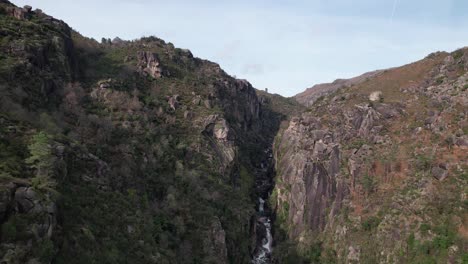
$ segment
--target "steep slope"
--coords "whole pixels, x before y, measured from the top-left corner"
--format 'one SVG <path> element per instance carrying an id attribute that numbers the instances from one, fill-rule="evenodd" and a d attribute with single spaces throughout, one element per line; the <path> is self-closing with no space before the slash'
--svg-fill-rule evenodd
<path id="1" fill-rule="evenodd" d="M 64 23 L 30 7 L 18 8 L 7 1 L 0 0 L 0 215 L 1 219 L 0 254 L 3 263 L 249 263 L 258 243 L 255 220 L 258 197 L 272 188 L 270 174 L 265 174 L 264 166 L 271 168 L 271 144 L 285 114 L 275 112 L 268 94 L 259 95 L 247 81 L 235 79 L 225 73 L 217 64 L 196 58 L 187 50 L 183 50 L 152 36 L 134 41 L 104 40 L 100 43 L 82 36 Z M 295 102 L 284 100 L 289 109 L 300 108 Z M 265 189 L 257 184 L 267 181 Z"/>
<path id="2" fill-rule="evenodd" d="M 0 255 L 2 263 L 252 263 L 462 263 L 467 260 L 467 160 L 468 50 L 464 49 L 451 53 L 435 53 L 416 63 L 315 87 L 292 99 L 257 91 L 246 81 L 230 77 L 217 64 L 194 57 L 190 51 L 179 49 L 154 36 L 126 42 L 120 39 L 96 41 L 82 36 L 63 22 L 30 7 L 19 8 L 4 0 L 0 0 Z"/>
<path id="3" fill-rule="evenodd" d="M 349 79 L 338 79 L 331 83 L 326 83 L 314 85 L 313 87 L 307 89 L 303 92 L 296 95 L 294 97 L 299 103 L 307 107 L 312 106 L 315 101 L 319 98 L 326 95 L 330 94 L 340 89 L 363 83 L 364 82 L 382 73 L 384 71 L 379 70 L 377 71 L 369 72 L 353 78 Z"/>
<path id="4" fill-rule="evenodd" d="M 252 225 L 256 240 L 256 246 L 253 252 L 253 264 L 265 264 L 272 263 L 272 255 L 274 240 L 273 231 L 274 212 L 270 206 L 268 200 L 274 188 L 274 177 L 276 173 L 274 163 L 272 144 L 277 131 L 282 127 L 287 127 L 289 117 L 304 110 L 294 99 L 266 93 L 261 91 L 257 91 L 263 109 L 262 128 L 261 132 L 265 135 L 269 135 L 268 144 L 264 145 L 260 142 L 254 143 L 258 146 L 252 146 L 254 149 L 259 147 L 264 150 L 263 155 L 261 160 L 254 162 L 259 165 L 256 170 L 255 190 L 257 199 L 257 212 L 254 219 L 255 223 Z"/>
<path id="5" fill-rule="evenodd" d="M 468 132 L 468 49 L 464 48 L 453 53 L 435 53 L 420 61 L 402 67 L 386 70 L 318 98 L 306 112 L 292 119 L 287 128 L 278 135 L 275 145 L 276 168 L 277 172 L 276 185 L 271 201 L 277 212 L 277 238 L 276 258 L 278 263 L 461 263 L 467 260 L 468 241 L 467 228 L 468 212 L 467 208 Z"/>

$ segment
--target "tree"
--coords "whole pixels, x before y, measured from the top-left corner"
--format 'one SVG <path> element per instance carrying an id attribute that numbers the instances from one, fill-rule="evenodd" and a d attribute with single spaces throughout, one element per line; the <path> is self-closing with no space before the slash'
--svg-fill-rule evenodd
<path id="1" fill-rule="evenodd" d="M 370 175 L 366 173 L 362 179 L 361 183 L 365 192 L 368 194 L 372 193 L 374 190 L 376 184 L 374 179 Z"/>
<path id="2" fill-rule="evenodd" d="M 52 189 L 56 186 L 56 182 L 52 178 L 53 171 L 56 158 L 53 154 L 51 150 L 50 139 L 48 135 L 44 132 L 40 132 L 32 137 L 32 143 L 28 146 L 31 156 L 24 161 L 35 171 L 35 176 L 32 181 L 33 186 L 37 189 Z"/>

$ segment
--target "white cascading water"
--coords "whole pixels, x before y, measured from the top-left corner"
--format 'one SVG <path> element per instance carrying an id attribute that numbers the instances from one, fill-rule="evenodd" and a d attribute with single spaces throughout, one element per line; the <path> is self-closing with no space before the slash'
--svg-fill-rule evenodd
<path id="1" fill-rule="evenodd" d="M 266 223 L 264 225 L 266 228 L 266 237 L 264 245 L 263 243 L 263 248 L 268 252 L 266 253 L 271 253 L 272 249 L 272 241 L 271 228 L 270 219 L 268 219 Z"/>
<path id="2" fill-rule="evenodd" d="M 271 215 L 272 213 L 266 201 L 270 195 L 271 191 L 274 186 L 273 177 L 274 177 L 273 156 L 271 148 L 269 148 L 264 151 L 263 161 L 261 162 L 256 170 L 256 181 L 255 186 L 258 199 L 258 205 L 255 216 L 255 240 L 256 242 L 255 247 L 252 253 L 252 257 L 251 264 L 271 264 L 272 262 L 273 241 Z"/>
<path id="3" fill-rule="evenodd" d="M 265 237 L 262 238 L 262 243 L 261 247 L 257 247 L 256 252 L 252 261 L 253 264 L 266 264 L 270 263 L 270 258 L 272 251 L 272 240 L 273 240 L 271 232 L 271 225 L 270 218 L 268 217 L 261 217 L 264 219 L 261 221 L 257 221 L 257 224 L 262 224 L 265 229 Z M 259 205 L 258 212 L 261 214 L 265 213 L 264 212 L 264 205 L 265 201 L 261 198 L 259 198 Z"/>
<path id="4" fill-rule="evenodd" d="M 260 197 L 259 198 L 259 212 L 262 213 L 264 212 L 264 205 L 265 201 Z"/>

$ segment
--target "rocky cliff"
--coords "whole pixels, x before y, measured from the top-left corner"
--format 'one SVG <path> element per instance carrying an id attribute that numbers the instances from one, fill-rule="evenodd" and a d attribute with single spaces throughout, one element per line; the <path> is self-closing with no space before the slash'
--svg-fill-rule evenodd
<path id="1" fill-rule="evenodd" d="M 256 246 L 254 221 L 257 196 L 265 190 L 256 190 L 254 186 L 261 168 L 259 162 L 272 155 L 264 151 L 269 147 L 284 116 L 271 109 L 268 94 L 259 96 L 249 82 L 233 78 L 224 72 L 217 64 L 194 57 L 190 51 L 177 48 L 161 39 L 150 37 L 132 41 L 102 39 L 101 43 L 82 36 L 64 23 L 28 6 L 19 8 L 4 0 L 0 4 L 0 161 L 0 259 L 4 263 L 249 263 Z"/>
<path id="2" fill-rule="evenodd" d="M 119 38 L 96 40 L 84 37 L 63 22 L 29 6 L 17 7 L 5 0 L 0 0 L 0 261 L 8 264 L 169 263 L 464 263 L 467 259 L 467 161 L 468 49 L 435 53 L 420 61 L 401 67 L 368 73 L 352 79 L 316 86 L 292 99 L 255 90 L 249 82 L 231 77 L 216 64 L 196 57 L 189 51 L 154 37 L 128 41 Z"/>
<path id="3" fill-rule="evenodd" d="M 435 53 L 422 60 L 412 64 L 379 72 L 353 84 L 336 89 L 317 99 L 306 112 L 292 119 L 288 127 L 277 136 L 275 147 L 277 176 L 275 190 L 271 200 L 276 207 L 278 233 L 283 232 L 283 242 L 279 241 L 278 263 L 297 263 L 297 261 L 329 263 L 461 263 L 466 260 L 467 242 L 467 218 L 466 195 L 468 160 L 467 110 L 468 102 L 468 49 L 462 49 L 452 53 Z"/>

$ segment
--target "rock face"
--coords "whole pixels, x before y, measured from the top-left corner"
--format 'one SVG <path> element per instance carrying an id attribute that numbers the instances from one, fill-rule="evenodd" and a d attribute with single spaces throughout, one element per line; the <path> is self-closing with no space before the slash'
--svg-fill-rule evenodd
<path id="1" fill-rule="evenodd" d="M 372 76 L 364 83 L 338 89 L 332 96 L 325 96 L 299 117 L 292 118 L 288 126 L 277 136 L 275 150 L 277 177 L 275 191 L 278 228 L 285 230 L 290 241 L 297 242 L 296 249 L 306 256 L 307 262 L 320 260 L 307 258 L 308 249 L 319 243 L 321 248 L 320 261 L 334 263 L 376 263 L 411 262 L 422 257 L 417 250 L 408 250 L 408 256 L 403 259 L 399 253 L 401 248 L 407 246 L 406 241 L 415 241 L 433 246 L 437 239 L 425 231 L 420 230 L 421 225 L 430 229 L 442 226 L 451 230 L 456 237 L 463 240 L 466 236 L 456 228 L 448 228 L 443 219 L 463 219 L 460 209 L 435 213 L 430 211 L 441 206 L 455 208 L 454 201 L 447 197 L 458 197 L 462 191 L 459 184 L 465 185 L 466 179 L 460 178 L 460 173 L 466 173 L 467 159 L 466 148 L 456 142 L 463 141 L 467 135 L 458 130 L 466 126 L 467 84 L 466 73 L 459 70 L 465 65 L 464 57 L 468 51 L 463 49 L 451 55 L 438 53 L 414 64 L 388 70 Z M 429 252 L 425 259 L 444 259 L 448 257 Z M 460 247 L 457 242 L 451 241 L 448 246 Z M 387 82 L 398 83 L 400 86 L 390 86 Z M 374 91 L 381 87 L 391 87 L 386 90 Z M 462 257 L 457 255 L 448 262 Z M 385 93 L 385 104 L 381 98 Z M 460 171 L 452 170 L 456 165 Z M 283 242 L 277 241 L 281 248 Z"/>
<path id="2" fill-rule="evenodd" d="M 236 155 L 237 149 L 234 143 L 234 139 L 228 123 L 227 123 L 226 119 L 222 118 L 217 115 L 210 115 L 205 119 L 204 124 L 204 129 L 202 133 L 211 139 L 213 138 L 212 145 L 220 159 L 222 165 L 221 168 L 223 172 L 229 167 L 233 165 L 232 163 L 234 160 Z"/>
<path id="3" fill-rule="evenodd" d="M 28 19 L 32 8 L 29 6 L 25 6 L 24 8 L 14 7 L 12 7 L 8 8 L 8 10 L 9 14 L 17 19 L 24 20 L 24 19 Z"/>
<path id="4" fill-rule="evenodd" d="M 175 111 L 179 106 L 180 105 L 179 101 L 179 97 L 178 95 L 174 95 L 174 96 L 169 97 L 168 102 L 171 108 L 171 109 Z"/>
<path id="5" fill-rule="evenodd" d="M 444 180 L 446 178 L 448 174 L 447 169 L 439 166 L 432 168 L 431 172 L 434 178 L 435 178 L 440 181 Z"/>
<path id="6" fill-rule="evenodd" d="M 227 253 L 225 233 L 218 218 L 214 218 L 211 227 L 207 235 L 208 239 L 205 240 L 205 244 L 203 245 L 206 255 L 211 256 L 204 260 L 206 264 L 207 263 L 216 263 L 225 264 L 229 263 Z"/>
<path id="7" fill-rule="evenodd" d="M 1 51 L 4 56 L 5 70 L 10 75 L 3 75 L 2 82 L 5 86 L 0 87 L 2 93 L 15 94 L 14 99 L 3 96 L 1 106 L 8 105 L 12 100 L 14 104 L 21 104 L 28 105 L 32 108 L 39 106 L 44 107 L 56 105 L 60 102 L 62 89 L 67 83 L 73 80 L 77 73 L 77 68 L 73 42 L 71 39 L 72 31 L 69 26 L 62 21 L 57 20 L 45 15 L 33 12 L 28 5 L 23 8 L 17 7 L 7 1 L 4 3 L 0 3 L 1 10 L 5 10 L 7 16 L 1 15 L 12 23 L 3 24 L 1 30 L 5 36 L 11 37 L 8 32 L 16 32 L 13 40 L 7 45 L 2 47 Z M 49 31 L 42 31 L 36 35 L 37 41 L 24 42 L 20 41 L 31 37 L 34 32 L 40 31 L 41 26 L 37 23 L 44 23 L 50 26 Z M 16 77 L 22 74 L 26 76 L 22 76 L 31 82 L 25 86 L 20 82 L 16 82 Z M 28 23 L 32 26 L 27 30 L 18 30 L 24 23 Z M 45 69 L 56 69 L 53 74 L 49 75 L 45 73 Z M 8 60 L 13 60 L 17 63 L 8 63 Z M 29 21 L 34 17 L 37 21 L 35 22 Z"/>
<path id="8" fill-rule="evenodd" d="M 216 99 L 220 101 L 220 103 L 226 111 L 228 118 L 236 120 L 242 129 L 246 130 L 253 127 L 257 119 L 259 119 L 261 113 L 259 100 L 258 99 L 255 90 L 250 83 L 245 80 L 240 80 L 236 79 L 233 81 L 224 80 L 215 84 L 216 90 Z M 232 100 L 232 98 L 236 98 L 238 100 Z"/>
<path id="9" fill-rule="evenodd" d="M 381 91 L 374 91 L 376 92 L 372 92 L 369 96 L 369 100 L 373 102 L 375 102 L 379 101 L 383 99 L 383 95 Z"/>
<path id="10" fill-rule="evenodd" d="M 32 232 L 36 233 L 39 238 L 46 238 L 51 239 L 57 224 L 57 208 L 55 203 L 51 201 L 47 201 L 47 199 L 41 198 L 39 194 L 33 189 L 29 187 L 19 187 L 15 192 L 14 196 L 15 208 L 16 213 L 33 215 L 42 216 L 42 222 L 32 227 L 31 233 Z"/>
<path id="11" fill-rule="evenodd" d="M 157 54 L 151 52 L 145 51 L 139 51 L 137 54 L 138 63 L 138 67 L 140 72 L 145 75 L 148 75 L 156 79 L 161 78 L 163 74 L 163 71 Z"/>
<path id="12" fill-rule="evenodd" d="M 305 114 L 301 117 L 293 119 L 288 127 L 281 136 L 281 140 L 276 147 L 277 166 L 280 172 L 277 176 L 281 183 L 277 184 L 278 194 L 278 202 L 280 206 L 280 213 L 290 225 L 291 230 L 290 234 L 291 238 L 299 239 L 304 230 L 319 231 L 325 227 L 330 212 L 338 212 L 343 198 L 350 191 L 345 186 L 345 181 L 340 173 L 341 153 L 339 143 L 341 139 L 353 136 L 352 134 L 342 134 L 338 131 L 333 131 L 325 128 L 320 120 L 309 114 Z M 366 112 L 356 110 L 346 114 L 350 116 L 348 126 L 355 126 L 354 136 L 360 133 L 367 133 L 369 129 L 368 124 L 361 129 L 362 124 L 372 123 Z M 355 177 L 359 177 L 357 172 Z"/>

